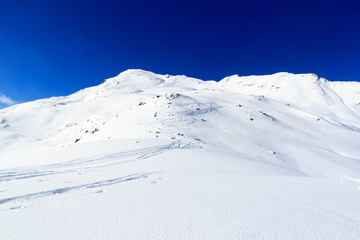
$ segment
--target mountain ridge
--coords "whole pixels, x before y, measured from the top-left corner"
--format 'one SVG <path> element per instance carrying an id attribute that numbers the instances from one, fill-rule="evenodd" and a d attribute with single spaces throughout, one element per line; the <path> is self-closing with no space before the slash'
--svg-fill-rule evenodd
<path id="1" fill-rule="evenodd" d="M 201 80 L 184 76 L 159 75 L 140 70 L 129 70 L 97 86 L 84 89 L 65 97 L 55 97 L 16 105 L 0 110 L 0 225 L 5 231 L 0 231 L 1 239 L 37 239 L 42 237 L 46 239 L 174 239 L 260 239 L 357 239 L 360 234 L 360 146 L 360 94 L 359 83 L 331 82 L 310 74 L 279 73 L 274 75 L 241 77 L 231 76 L 218 82 Z"/>
<path id="2" fill-rule="evenodd" d="M 240 77 L 233 75 L 218 82 L 201 80 L 184 76 L 159 75 L 151 72 L 140 70 L 127 70 L 97 86 L 81 90 L 66 97 L 55 97 L 17 105 L 0 110 L 2 134 L 0 134 L 2 154 L 2 166 L 13 166 L 14 159 L 30 165 L 31 160 L 24 160 L 29 153 L 36 156 L 37 152 L 50 151 L 55 148 L 71 150 L 72 146 L 100 141 L 110 142 L 116 140 L 133 138 L 152 140 L 164 139 L 171 142 L 178 141 L 185 145 L 189 143 L 203 148 L 207 146 L 218 147 L 212 139 L 222 135 L 222 143 L 232 152 L 239 154 L 233 142 L 235 136 L 249 136 L 241 140 L 251 147 L 259 145 L 251 134 L 257 134 L 267 136 L 263 144 L 267 149 L 260 147 L 259 151 L 276 152 L 273 142 L 283 142 L 281 133 L 269 131 L 265 129 L 288 129 L 295 134 L 311 141 L 311 130 L 305 124 L 315 128 L 322 124 L 338 130 L 351 132 L 344 140 L 356 138 L 360 131 L 360 111 L 356 103 L 360 95 L 350 95 L 359 88 L 360 84 L 346 84 L 348 88 L 339 88 L 339 83 L 334 84 L 313 74 L 301 74 L 279 73 L 273 75 Z M 335 155 L 340 159 L 345 156 L 356 156 L 358 151 L 343 145 Z M 12 150 L 22 143 L 25 148 L 20 152 Z M 322 130 L 312 136 L 325 140 L 321 134 Z M 304 126 L 296 133 L 297 127 L 292 121 Z M 231 123 L 236 128 L 232 131 L 227 125 Z M 331 139 L 335 137 L 330 133 L 323 134 Z M 292 154 L 288 152 L 283 158 L 290 158 Z M 284 152 L 289 148 L 284 141 Z M 349 168 L 344 172 L 354 172 Z M 355 141 L 349 145 L 355 147 Z M 337 89 L 343 90 L 337 93 Z M 350 164 L 357 169 L 356 165 Z"/>

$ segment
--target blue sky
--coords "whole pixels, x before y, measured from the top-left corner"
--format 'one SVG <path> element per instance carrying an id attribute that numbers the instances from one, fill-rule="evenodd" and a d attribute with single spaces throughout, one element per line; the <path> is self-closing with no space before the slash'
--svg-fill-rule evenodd
<path id="1" fill-rule="evenodd" d="M 224 1 L 179 1 L 144 1 L 134 0 L 130 1 L 22 0 L 0 0 L 0 107 L 16 102 L 23 102 L 52 96 L 67 95 L 86 87 L 100 84 L 104 79 L 112 77 L 129 68 L 139 68 L 163 74 L 182 74 L 207 80 L 219 80 L 226 76 L 234 74 L 245 75 L 271 74 L 276 72 L 315 73 L 332 81 L 360 81 L 360 4 L 355 1 L 316 0 L 288 1 Z"/>

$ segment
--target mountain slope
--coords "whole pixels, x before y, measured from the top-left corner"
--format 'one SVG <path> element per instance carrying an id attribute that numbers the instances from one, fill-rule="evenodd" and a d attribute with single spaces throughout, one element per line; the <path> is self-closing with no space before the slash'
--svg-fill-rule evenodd
<path id="1" fill-rule="evenodd" d="M 273 75 L 241 77 L 234 75 L 217 82 L 200 80 L 183 76 L 160 75 L 141 70 L 128 70 L 94 87 L 84 89 L 66 97 L 55 97 L 17 105 L 0 110 L 0 181 L 0 207 L 3 212 L 0 221 L 8 230 L 0 230 L 0 236 L 6 239 L 16 239 L 16 232 L 23 238 L 38 236 L 41 229 L 36 227 L 21 229 L 13 223 L 27 221 L 36 212 L 38 221 L 45 221 L 46 230 L 42 238 L 74 238 L 78 239 L 101 238 L 168 238 L 175 235 L 182 239 L 195 238 L 226 239 L 305 239 L 354 239 L 360 232 L 360 211 L 356 204 L 360 199 L 357 182 L 360 177 L 360 83 L 331 82 L 311 74 L 278 73 Z M 69 222 L 75 215 L 81 227 L 75 229 Z M 58 226 L 51 220 L 53 216 L 62 219 Z"/>

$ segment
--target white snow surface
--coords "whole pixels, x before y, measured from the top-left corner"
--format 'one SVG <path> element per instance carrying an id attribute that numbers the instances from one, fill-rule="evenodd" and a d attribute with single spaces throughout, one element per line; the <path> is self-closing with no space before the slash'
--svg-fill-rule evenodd
<path id="1" fill-rule="evenodd" d="M 16 105 L 0 110 L 0 239 L 359 239 L 360 233 L 360 82 L 331 82 L 312 74 L 277 73 L 272 75 L 240 77 L 235 74 L 218 82 L 201 80 L 184 76 L 161 75 L 141 70 L 128 70 L 97 86 L 81 90 L 69 96 L 44 99 Z"/>

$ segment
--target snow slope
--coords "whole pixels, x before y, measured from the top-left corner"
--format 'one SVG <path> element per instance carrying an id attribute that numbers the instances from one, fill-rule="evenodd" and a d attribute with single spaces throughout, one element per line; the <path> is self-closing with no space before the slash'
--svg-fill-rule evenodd
<path id="1" fill-rule="evenodd" d="M 94 87 L 87 88 L 65 97 L 55 97 L 17 105 L 0 110 L 0 239 L 358 239 L 360 232 L 360 82 L 331 82 L 312 74 L 279 73 L 266 76 L 228 77 L 218 82 L 201 80 L 182 76 L 160 75 L 141 70 L 128 70 Z"/>

